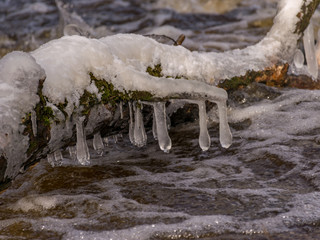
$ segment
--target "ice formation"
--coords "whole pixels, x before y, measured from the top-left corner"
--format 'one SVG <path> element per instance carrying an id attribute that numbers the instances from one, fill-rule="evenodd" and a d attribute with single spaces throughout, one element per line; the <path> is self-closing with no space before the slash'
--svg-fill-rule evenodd
<path id="1" fill-rule="evenodd" d="M 310 23 L 304 33 L 303 40 L 306 57 L 307 65 L 307 69 L 310 75 L 315 79 L 319 78 L 318 77 L 318 63 L 316 58 L 316 54 L 314 32 L 312 21 L 310 21 Z"/>
<path id="2" fill-rule="evenodd" d="M 76 146 L 70 146 L 66 149 L 68 149 L 70 157 L 72 160 L 76 160 L 77 158 Z"/>
<path id="3" fill-rule="evenodd" d="M 155 102 L 157 103 L 153 103 L 154 113 L 155 120 L 156 124 L 156 135 L 159 143 L 160 149 L 164 151 L 164 152 L 168 152 L 171 148 L 172 145 L 171 140 L 168 134 L 167 127 L 166 119 L 167 117 L 165 109 L 165 103 L 163 102 Z"/>
<path id="4" fill-rule="evenodd" d="M 20 124 L 22 119 L 33 110 L 39 99 L 37 92 L 40 80 L 44 80 L 42 93 L 45 97 L 46 107 L 51 108 L 54 116 L 48 119 L 50 130 L 49 148 L 43 151 L 47 153 L 52 149 L 59 149 L 63 144 L 62 139 L 70 139 L 73 135 L 72 129 L 76 124 L 77 140 L 77 158 L 81 164 L 89 164 L 90 155 L 88 149 L 84 128 L 89 129 L 87 134 L 93 134 L 94 126 L 100 123 L 103 115 L 107 119 L 112 119 L 111 111 L 104 109 L 105 113 L 99 115 L 97 109 L 95 114 L 89 113 L 89 120 L 84 122 L 82 110 L 80 99 L 86 92 L 92 95 L 100 102 L 102 98 L 102 94 L 91 79 L 89 73 L 93 74 L 97 79 L 103 79 L 112 85 L 117 91 L 124 92 L 141 91 L 150 93 L 154 99 L 169 99 L 176 98 L 215 102 L 218 106 L 220 125 L 220 141 L 222 146 L 226 148 L 230 146 L 232 138 L 228 124 L 226 107 L 227 95 L 226 91 L 214 86 L 221 80 L 245 74 L 248 70 L 261 71 L 279 61 L 292 61 L 300 34 L 294 34 L 299 19 L 297 15 L 306 1 L 300 0 L 293 1 L 283 0 L 278 3 L 278 13 L 274 20 L 274 25 L 266 37 L 257 44 L 242 50 L 235 50 L 222 53 L 213 53 L 192 52 L 180 46 L 170 46 L 159 43 L 152 39 L 134 34 L 120 34 L 97 39 L 92 39 L 81 36 L 67 36 L 48 42 L 29 54 L 18 52 L 11 53 L 0 60 L 0 69 L 1 83 L 0 102 L 1 122 L 6 123 L 1 126 L 0 145 L 2 154 L 8 158 L 8 165 L 5 176 L 10 178 L 16 175 L 25 159 L 18 157 L 21 153 L 25 153 L 29 146 L 29 137 L 22 134 L 24 127 Z M 168 151 L 171 147 L 171 141 L 167 131 L 167 117 L 165 111 L 165 102 L 153 103 L 156 134 L 161 149 Z M 141 146 L 145 144 L 146 139 L 141 112 L 137 107 L 133 114 L 131 105 L 130 110 L 129 134 L 130 140 L 137 145 Z M 204 107 L 200 104 L 201 147 L 205 150 L 210 144 L 204 129 L 205 121 Z M 164 77 L 155 77 L 148 74 L 147 67 L 161 66 L 161 73 Z M 14 142 L 22 142 L 17 149 Z M 57 107 L 65 104 L 63 111 Z M 33 124 L 34 134 L 37 127 Z M 31 116 L 34 123 L 35 118 Z"/>
<path id="5" fill-rule="evenodd" d="M 301 69 L 303 67 L 304 63 L 304 56 L 303 52 L 299 49 L 298 48 L 294 56 L 294 64 L 296 68 Z"/>
<path id="6" fill-rule="evenodd" d="M 136 146 L 140 147 L 145 146 L 147 141 L 147 137 L 144 126 L 142 113 L 141 112 L 141 108 L 135 104 L 133 104 L 134 114 L 135 114 L 134 129 L 133 138 L 135 139 L 133 141 Z"/>
<path id="7" fill-rule="evenodd" d="M 90 155 L 88 147 L 86 140 L 86 136 L 84 132 L 83 123 L 83 122 L 85 119 L 85 117 L 81 117 L 77 120 L 76 124 L 77 140 L 76 146 L 77 158 L 77 159 L 81 165 L 86 165 L 90 164 Z"/>
<path id="8" fill-rule="evenodd" d="M 94 133 L 93 142 L 93 146 L 94 150 L 96 150 L 98 154 L 102 154 L 103 152 L 104 147 L 103 140 L 102 140 L 100 132 L 99 132 L 95 134 Z"/>
<path id="9" fill-rule="evenodd" d="M 129 139 L 132 144 L 136 143 L 135 142 L 134 137 L 134 123 L 133 116 L 132 103 L 130 102 L 128 103 L 129 107 Z"/>
<path id="10" fill-rule="evenodd" d="M 211 143 L 211 140 L 208 131 L 207 125 L 208 119 L 206 110 L 206 106 L 205 101 L 193 100 L 181 100 L 188 103 L 197 104 L 199 108 L 199 126 L 200 130 L 199 137 L 199 145 L 203 151 L 207 151 L 210 147 Z M 221 142 L 222 146 L 228 148 L 231 144 L 231 140 L 225 139 L 228 134 L 229 133 L 224 133 L 223 138 L 223 140 Z M 229 145 L 227 144 L 226 146 L 226 142 L 228 142 L 229 140 Z M 228 136 L 229 138 L 232 136 Z"/>
<path id="11" fill-rule="evenodd" d="M 153 112 L 153 118 L 152 131 L 154 139 L 157 140 L 158 139 L 157 134 L 157 124 L 155 116 L 155 112 Z"/>

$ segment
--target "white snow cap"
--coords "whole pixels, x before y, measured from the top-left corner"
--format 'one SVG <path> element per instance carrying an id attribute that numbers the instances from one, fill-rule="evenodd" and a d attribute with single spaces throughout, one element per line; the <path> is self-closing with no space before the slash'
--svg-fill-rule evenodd
<path id="1" fill-rule="evenodd" d="M 40 79 L 45 79 L 45 71 L 36 63 L 34 58 L 29 53 L 19 52 L 15 51 L 3 57 L 0 61 L 0 110 L 1 122 L 11 126 L 15 131 L 17 127 L 21 122 L 21 120 L 25 113 L 27 113 L 31 111 L 39 100 L 37 93 L 38 85 Z"/>

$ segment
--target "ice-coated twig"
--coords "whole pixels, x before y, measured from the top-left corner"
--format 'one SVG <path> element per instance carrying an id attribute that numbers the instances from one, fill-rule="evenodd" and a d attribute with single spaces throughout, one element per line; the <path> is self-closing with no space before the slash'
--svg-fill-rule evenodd
<path id="1" fill-rule="evenodd" d="M 133 34 L 123 34 L 97 39 L 91 39 L 79 36 L 67 36 L 49 42 L 29 54 L 18 52 L 12 52 L 0 59 L 0 74 L 4 83 L 13 91 L 19 88 L 18 94 L 12 94 L 13 98 L 2 99 L 2 105 L 7 107 L 0 109 L 0 122 L 9 124 L 12 135 L 8 138 L 1 134 L 0 139 L 1 158 L 6 164 L 6 171 L 0 171 L 0 182 L 9 179 L 13 179 L 18 173 L 20 168 L 47 153 L 47 149 L 57 149 L 67 142 L 72 141 L 74 121 L 70 119 L 75 119 L 81 115 L 78 111 L 80 103 L 79 99 L 85 90 L 97 95 L 97 88 L 91 80 L 89 73 L 106 80 L 118 91 L 143 91 L 153 95 L 151 101 L 166 101 L 170 99 L 200 99 L 218 103 L 220 123 L 220 141 L 224 147 L 230 146 L 232 137 L 227 122 L 226 106 L 227 94 L 224 90 L 211 86 L 218 84 L 220 80 L 230 79 L 236 76 L 243 76 L 249 71 L 263 71 L 277 63 L 292 62 L 298 41 L 302 35 L 308 22 L 319 2 L 315 0 L 281 0 L 278 4 L 278 12 L 273 26 L 265 38 L 255 45 L 239 50 L 235 50 L 222 53 L 213 52 L 209 53 L 190 51 L 180 46 L 169 46 L 161 44 L 152 39 Z M 21 120 L 35 107 L 39 100 L 39 91 L 43 95 L 46 102 L 57 105 L 66 103 L 64 110 L 65 118 L 58 123 L 51 124 L 41 133 L 38 128 L 37 138 L 44 140 L 40 149 L 33 150 L 29 145 L 30 133 L 23 135 L 21 131 L 17 130 L 21 124 Z M 84 164 L 88 163 L 89 155 L 81 122 L 77 124 L 77 156 Z M 158 78 L 149 75 L 146 70 L 149 66 L 153 67 L 157 65 L 161 66 L 163 77 Z M 165 115 L 163 109 L 157 113 L 162 119 L 165 123 Z M 115 111 L 109 108 L 110 122 Z M 97 126 L 101 123 L 97 119 L 92 125 Z M 157 124 L 157 130 L 166 128 Z M 20 149 L 16 150 L 19 140 L 21 144 Z M 20 74 L 10 75 L 11 70 Z M 22 96 L 26 97 L 27 101 L 20 100 Z M 75 22 L 67 22 L 65 17 L 65 24 L 72 24 Z M 88 134 L 94 134 L 92 129 Z M 63 58 L 65 61 L 56 61 Z M 165 78 L 170 75 L 174 78 Z M 28 148 L 32 151 L 27 154 Z M 144 100 L 135 98 L 133 100 Z"/>

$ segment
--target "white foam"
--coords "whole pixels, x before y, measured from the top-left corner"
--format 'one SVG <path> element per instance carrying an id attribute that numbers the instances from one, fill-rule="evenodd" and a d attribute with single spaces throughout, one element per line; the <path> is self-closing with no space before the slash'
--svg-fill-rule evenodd
<path id="1" fill-rule="evenodd" d="M 30 196 L 24 197 L 20 199 L 14 204 L 12 206 L 12 210 L 17 211 L 29 212 L 30 211 L 40 211 L 55 208 L 58 202 L 55 196 L 44 196 L 36 195 L 32 195 Z"/>

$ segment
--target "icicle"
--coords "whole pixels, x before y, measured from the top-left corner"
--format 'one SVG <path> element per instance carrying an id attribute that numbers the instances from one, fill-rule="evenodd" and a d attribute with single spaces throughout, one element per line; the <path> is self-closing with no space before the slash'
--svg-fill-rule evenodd
<path id="1" fill-rule="evenodd" d="M 299 49 L 298 49 L 295 54 L 294 57 L 294 65 L 298 68 L 302 68 L 304 64 L 304 56 L 301 50 Z"/>
<path id="2" fill-rule="evenodd" d="M 90 156 L 89 151 L 86 140 L 84 132 L 83 123 L 85 117 L 80 117 L 76 123 L 77 135 L 77 144 L 76 142 L 77 158 L 78 160 L 81 165 L 88 165 L 90 162 Z"/>
<path id="3" fill-rule="evenodd" d="M 153 104 L 154 109 L 154 113 L 156 121 L 156 125 L 158 141 L 161 150 L 162 150 L 165 152 L 169 152 L 169 149 L 170 151 L 172 145 L 171 140 L 168 134 L 167 127 L 166 118 L 166 114 L 165 103 L 163 102 L 158 102 Z"/>
<path id="4" fill-rule="evenodd" d="M 314 31 L 312 21 L 310 21 L 310 23 L 304 33 L 303 40 L 305 51 L 307 63 L 307 68 L 310 75 L 315 79 L 317 79 L 318 75 L 318 64 L 316 58 L 315 52 L 316 52 L 315 48 L 314 37 Z"/>
<path id="5" fill-rule="evenodd" d="M 122 100 L 119 104 L 120 112 L 120 118 L 123 119 L 123 104 Z"/>
<path id="6" fill-rule="evenodd" d="M 54 154 L 48 154 L 47 156 L 47 160 L 49 164 L 53 167 L 55 167 L 55 159 Z"/>
<path id="7" fill-rule="evenodd" d="M 134 144 L 134 130 L 133 117 L 132 108 L 132 104 L 133 103 L 129 102 L 129 118 L 130 116 L 129 123 L 129 138 L 131 143 Z"/>
<path id="8" fill-rule="evenodd" d="M 206 106 L 205 101 L 197 100 L 192 100 L 187 99 L 183 100 L 178 100 L 180 101 L 189 102 L 187 103 L 197 104 L 199 108 L 199 126 L 200 130 L 199 137 L 199 144 L 200 148 L 204 151 L 206 151 L 210 148 L 211 142 L 211 140 L 208 132 L 207 123 L 208 118 L 207 115 L 206 110 Z"/>
<path id="9" fill-rule="evenodd" d="M 37 121 L 36 114 L 34 110 L 32 110 L 31 113 L 31 117 L 32 127 L 33 135 L 36 136 L 37 136 Z"/>
<path id="10" fill-rule="evenodd" d="M 63 161 L 63 157 L 61 151 L 59 150 L 54 151 L 56 152 L 47 155 L 47 158 L 48 162 L 52 167 L 61 166 Z"/>
<path id="11" fill-rule="evenodd" d="M 117 135 L 113 135 L 112 137 L 115 145 L 116 144 L 118 143 L 118 136 Z"/>
<path id="12" fill-rule="evenodd" d="M 99 155 L 102 155 L 104 147 L 103 142 L 99 131 L 98 133 L 94 134 L 93 141 L 93 147 Z"/>
<path id="13" fill-rule="evenodd" d="M 69 146 L 68 149 L 70 157 L 72 160 L 76 160 L 77 157 L 76 146 Z"/>
<path id="14" fill-rule="evenodd" d="M 201 148 L 203 151 L 207 151 L 210 147 L 211 143 L 211 140 L 208 132 L 207 123 L 208 118 L 207 117 L 206 109 L 206 105 L 204 101 L 198 101 L 199 111 L 199 125 L 200 129 L 199 140 L 199 144 Z"/>
<path id="15" fill-rule="evenodd" d="M 152 130 L 153 136 L 155 140 L 158 140 L 157 133 L 157 128 L 156 123 L 155 114 L 153 111 L 153 121 Z"/>
<path id="16" fill-rule="evenodd" d="M 57 150 L 54 152 L 55 166 L 61 166 L 63 161 L 63 157 L 61 151 L 62 150 Z"/>
<path id="17" fill-rule="evenodd" d="M 224 101 L 219 101 L 221 102 L 217 102 L 219 114 L 219 126 L 220 142 L 223 148 L 228 148 L 231 146 L 232 142 L 232 135 L 230 130 L 229 127 L 227 119 L 227 111 L 226 102 Z"/>
<path id="18" fill-rule="evenodd" d="M 107 147 L 109 144 L 109 138 L 108 137 L 104 137 L 103 140 L 103 141 Z"/>
<path id="19" fill-rule="evenodd" d="M 145 146 L 147 141 L 147 137 L 145 131 L 143 120 L 143 115 L 142 117 L 141 109 L 134 104 L 133 107 L 135 113 L 134 130 L 134 144 L 139 147 Z"/>

